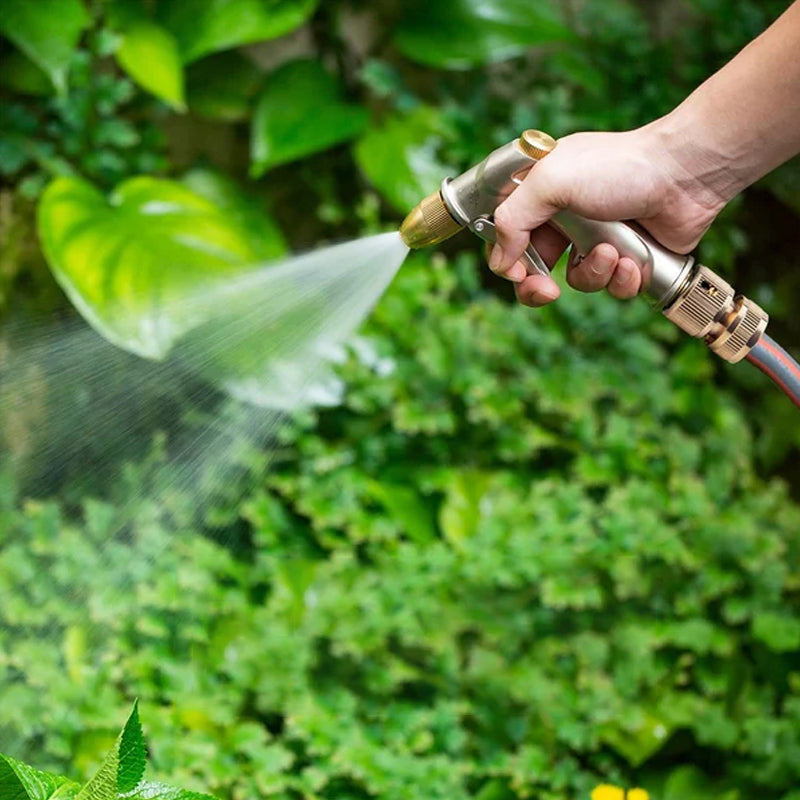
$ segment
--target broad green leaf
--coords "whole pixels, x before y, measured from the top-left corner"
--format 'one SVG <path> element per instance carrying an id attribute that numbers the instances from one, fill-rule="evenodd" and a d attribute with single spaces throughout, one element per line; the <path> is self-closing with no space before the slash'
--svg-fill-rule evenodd
<path id="1" fill-rule="evenodd" d="M 58 797 L 68 800 L 76 795 L 80 788 L 79 784 L 64 777 L 39 771 L 5 755 L 0 754 L 0 799 L 5 800 L 49 800 L 58 791 Z"/>
<path id="2" fill-rule="evenodd" d="M 245 55 L 237 51 L 229 51 L 208 57 L 191 65 L 187 70 L 186 76 L 187 86 L 187 102 L 193 112 L 210 118 L 231 122 L 249 119 L 255 96 L 264 80 L 264 73 Z"/>
<path id="3" fill-rule="evenodd" d="M 320 0 L 229 0 L 162 0 L 158 5 L 159 18 L 178 40 L 184 62 L 190 62 L 208 54 L 250 43 L 272 39 L 283 35 L 299 27 L 310 17 Z"/>
<path id="4" fill-rule="evenodd" d="M 23 53 L 17 50 L 13 50 L 5 55 L 0 63 L 0 85 L 19 93 L 39 97 L 51 95 L 53 91 L 53 87 L 47 75 L 36 63 Z"/>
<path id="5" fill-rule="evenodd" d="M 78 0 L 2 0 L 0 11 L 0 32 L 13 42 L 43 70 L 47 73 L 59 93 L 66 93 L 68 67 L 74 50 L 84 29 L 91 21 L 84 4 Z"/>
<path id="6" fill-rule="evenodd" d="M 116 800 L 118 795 L 132 791 L 139 783 L 144 773 L 146 762 L 146 751 L 138 714 L 138 703 L 135 703 L 132 711 L 120 735 L 95 776 L 81 789 L 74 800 Z"/>
<path id="7" fill-rule="evenodd" d="M 437 158 L 445 134 L 436 109 L 422 107 L 407 115 L 392 117 L 379 127 L 370 128 L 355 146 L 355 157 L 359 166 L 370 181 L 389 201 L 397 210 L 405 213 L 415 206 L 421 199 L 437 189 L 450 170 Z"/>
<path id="8" fill-rule="evenodd" d="M 274 260 L 286 254 L 288 246 L 280 229 L 270 216 L 266 207 L 256 196 L 242 189 L 235 181 L 223 174 L 207 168 L 194 168 L 183 176 L 182 183 L 197 195 L 205 198 L 226 215 L 228 219 L 238 225 L 243 235 L 248 237 L 253 251 L 261 261 Z"/>
<path id="9" fill-rule="evenodd" d="M 444 68 L 464 68 L 505 59 L 522 53 L 531 46 L 564 42 L 574 37 L 562 21 L 553 4 L 547 1 L 532 3 L 526 0 L 412 0 L 405 4 L 400 21 L 395 30 L 394 41 L 400 51 L 410 59 L 430 66 Z"/>
<path id="10" fill-rule="evenodd" d="M 629 719 L 622 719 L 605 725 L 600 733 L 601 739 L 627 760 L 632 767 L 637 767 L 646 761 L 663 747 L 672 730 L 666 721 L 647 712 L 636 713 L 636 721 Z"/>
<path id="11" fill-rule="evenodd" d="M 177 109 L 182 111 L 185 107 L 183 68 L 177 43 L 173 35 L 163 27 L 147 20 L 135 22 L 124 30 L 122 42 L 116 52 L 117 61 L 133 80 L 145 89 Z"/>
<path id="12" fill-rule="evenodd" d="M 175 339 L 204 319 L 203 309 L 185 301 L 200 287 L 205 289 L 262 258 L 264 250 L 254 246 L 254 237 L 229 212 L 177 182 L 137 176 L 122 183 L 108 199 L 82 178 L 59 178 L 52 182 L 42 197 L 38 211 L 38 228 L 47 260 L 56 279 L 83 316 L 105 337 L 122 347 L 146 358 L 164 358 Z"/>
<path id="13" fill-rule="evenodd" d="M 302 59 L 287 63 L 269 75 L 264 89 L 259 98 L 252 123 L 251 144 L 251 174 L 255 177 L 262 175 L 270 167 L 301 158 L 357 137 L 366 127 L 368 114 L 365 109 L 345 101 L 337 81 L 318 61 Z"/>
<path id="14" fill-rule="evenodd" d="M 718 782 L 713 782 L 698 768 L 692 765 L 677 767 L 671 774 L 664 787 L 662 796 L 663 800 L 715 800 L 738 800 L 740 793 L 735 789 L 726 791 L 722 790 Z"/>

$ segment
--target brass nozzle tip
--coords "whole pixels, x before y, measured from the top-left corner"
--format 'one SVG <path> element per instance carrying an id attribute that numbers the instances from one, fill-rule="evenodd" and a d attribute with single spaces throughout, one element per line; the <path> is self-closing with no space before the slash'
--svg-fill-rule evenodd
<path id="1" fill-rule="evenodd" d="M 435 192 L 424 199 L 407 215 L 400 228 L 400 236 L 409 248 L 414 249 L 436 244 L 449 238 L 462 229 L 462 225 L 451 216 L 439 192 Z"/>

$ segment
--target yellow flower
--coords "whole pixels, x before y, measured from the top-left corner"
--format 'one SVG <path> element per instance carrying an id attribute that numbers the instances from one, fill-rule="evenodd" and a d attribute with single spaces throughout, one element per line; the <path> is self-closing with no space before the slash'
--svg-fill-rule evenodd
<path id="1" fill-rule="evenodd" d="M 627 792 L 626 800 L 649 800 L 649 795 L 647 791 L 641 788 L 634 788 Z"/>
<path id="2" fill-rule="evenodd" d="M 612 785 L 602 784 L 596 787 L 591 793 L 591 800 L 625 800 L 625 791 L 621 788 Z M 634 798 L 634 800 L 641 800 L 641 798 Z"/>

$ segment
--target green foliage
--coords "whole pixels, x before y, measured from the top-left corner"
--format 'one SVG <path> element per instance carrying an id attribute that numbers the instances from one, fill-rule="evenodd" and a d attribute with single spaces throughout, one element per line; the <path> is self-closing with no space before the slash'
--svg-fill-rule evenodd
<path id="1" fill-rule="evenodd" d="M 88 26 L 90 19 L 82 0 L 40 0 L 36 4 L 21 0 L 4 0 L 0 17 L 0 32 L 11 40 L 43 70 L 47 73 L 59 93 L 65 94 L 67 86 L 67 74 L 75 47 L 83 30 Z"/>
<path id="2" fill-rule="evenodd" d="M 117 61 L 130 77 L 144 88 L 179 110 L 183 110 L 185 106 L 183 81 L 184 77 L 177 43 L 174 37 L 163 28 L 148 21 L 141 21 L 133 24 L 126 29 L 121 43 L 116 52 Z"/>
<path id="3" fill-rule="evenodd" d="M 0 800 L 73 800 L 115 800 L 122 797 L 149 800 L 214 800 L 209 796 L 141 780 L 145 770 L 146 750 L 138 715 L 138 707 L 135 703 L 133 709 L 122 731 L 97 772 L 83 787 L 78 783 L 54 774 L 42 772 L 6 756 L 0 755 Z"/>
<path id="4" fill-rule="evenodd" d="M 88 470 L 48 500 L 25 499 L 12 476 L 0 473 L 0 744 L 0 786 L 17 799 L 76 795 L 82 785 L 31 770 L 22 761 L 113 789 L 105 754 L 129 752 L 110 725 L 139 696 L 148 709 L 151 764 L 158 779 L 227 797 L 540 800 L 586 797 L 597 782 L 646 787 L 655 800 L 754 797 L 793 800 L 800 777 L 800 617 L 797 575 L 800 513 L 783 486 L 758 475 L 796 453 L 789 406 L 741 367 L 720 374 L 700 344 L 683 341 L 645 306 L 567 294 L 556 307 L 537 311 L 513 307 L 475 266 L 476 243 L 462 235 L 442 255 L 413 258 L 339 371 L 348 388 L 344 406 L 286 420 L 265 448 L 241 441 L 238 481 L 189 484 L 171 453 L 181 452 L 186 431 L 167 417 L 151 458 L 116 469 L 94 430 L 85 446 L 113 476 L 108 497 L 87 496 Z M 446 175 L 467 167 L 529 126 L 562 135 L 577 129 L 629 128 L 663 114 L 784 9 L 785 0 L 588 0 L 582 3 L 197 0 L 121 0 L 94 3 L 2 0 L 0 23 L 0 206 L 0 303 L 65 313 L 37 247 L 32 205 L 53 178 L 39 208 L 39 238 L 70 298 L 93 308 L 102 331 L 145 352 L 165 351 L 176 332 L 156 313 L 144 338 L 108 300 L 127 298 L 138 315 L 133 287 L 182 296 L 190 279 L 169 268 L 188 265 L 215 278 L 293 248 L 384 229 Z M 790 327 L 797 252 L 779 262 L 776 243 L 796 230 L 796 178 L 789 167 L 732 206 L 701 245 L 701 257 L 728 269 Z M 56 377 L 44 398 L 32 387 L 19 404 L 59 416 L 64 389 Z M 189 793 L 142 781 L 125 796 L 189 800 Z M 124 393 L 141 397 L 144 380 L 124 382 Z"/>
<path id="5" fill-rule="evenodd" d="M 258 229 L 247 226 L 247 218 L 231 204 L 231 187 L 205 179 L 205 194 L 225 195 L 218 204 L 174 181 L 142 177 L 125 181 L 107 200 L 93 186 L 77 178 L 60 178 L 49 185 L 39 205 L 38 225 L 44 250 L 54 275 L 73 303 L 102 335 L 125 349 L 148 358 L 163 358 L 180 336 L 204 320 L 210 300 L 190 302 L 199 291 L 208 291 L 211 280 L 223 285 L 223 280 L 253 267 L 261 260 L 280 255 L 284 248 L 280 236 L 271 236 L 269 223 Z"/>
<path id="6" fill-rule="evenodd" d="M 271 166 L 295 160 L 354 138 L 365 129 L 368 117 L 365 110 L 342 99 L 336 80 L 315 60 L 299 60 L 286 63 L 268 77 L 265 87 L 259 98 L 253 115 L 251 153 L 252 163 L 251 173 L 257 178 Z"/>
<path id="7" fill-rule="evenodd" d="M 439 68 L 463 68 L 503 60 L 523 53 L 533 45 L 560 43 L 571 40 L 573 35 L 549 0 L 532 5 L 524 0 L 443 0 L 435 3 L 412 0 L 405 4 L 401 18 L 395 30 L 394 41 L 403 54 L 420 63 Z"/>
<path id="8" fill-rule="evenodd" d="M 275 437 L 280 449 L 264 475 L 267 453 L 250 445 L 243 503 L 233 493 L 202 512 L 216 527 L 199 536 L 196 492 L 179 484 L 168 460 L 128 467 L 109 501 L 86 500 L 77 519 L 51 502 L 19 505 L 5 487 L 0 522 L 5 533 L 0 571 L 0 662 L 7 701 L 0 705 L 0 728 L 20 757 L 63 772 L 73 763 L 87 776 L 96 770 L 108 745 L 107 720 L 137 696 L 148 710 L 151 763 L 160 779 L 225 796 L 404 797 L 586 798 L 595 784 L 642 785 L 661 800 L 687 785 L 706 787 L 709 796 L 781 798 L 800 778 L 800 685 L 796 653 L 787 649 L 796 628 L 800 515 L 781 484 L 761 482 L 752 465 L 752 441 L 743 413 L 729 394 L 710 383 L 711 357 L 696 341 L 675 346 L 673 329 L 642 305 L 568 293 L 556 307 L 536 311 L 510 306 L 479 287 L 474 259 L 417 256 L 404 267 L 341 373 L 349 386 L 344 406 L 286 421 Z M 46 692 L 49 717 L 34 712 Z M 42 644 L 45 630 L 61 647 Z"/>

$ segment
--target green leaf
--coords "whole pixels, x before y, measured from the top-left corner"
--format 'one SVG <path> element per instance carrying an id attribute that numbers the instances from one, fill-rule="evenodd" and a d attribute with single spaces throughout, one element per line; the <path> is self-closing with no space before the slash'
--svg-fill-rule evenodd
<path id="1" fill-rule="evenodd" d="M 791 652 L 800 648 L 800 620 L 784 614 L 769 612 L 762 612 L 754 616 L 752 622 L 753 635 L 775 652 Z"/>
<path id="2" fill-rule="evenodd" d="M 135 703 L 132 711 L 120 735 L 95 776 L 81 789 L 74 800 L 116 800 L 118 794 L 129 792 L 138 785 L 144 773 L 146 761 L 145 746 L 138 714 L 138 703 Z"/>
<path id="3" fill-rule="evenodd" d="M 410 486 L 395 483 L 372 481 L 370 485 L 370 491 L 374 498 L 380 502 L 397 522 L 402 526 L 404 532 L 410 539 L 418 544 L 426 544 L 436 539 L 436 531 L 435 520 L 420 494 L 418 490 Z"/>
<path id="4" fill-rule="evenodd" d="M 481 515 L 481 501 L 491 485 L 491 476 L 476 470 L 454 471 L 447 485 L 445 499 L 439 511 L 439 525 L 445 538 L 452 544 L 458 546 L 476 533 Z"/>
<path id="5" fill-rule="evenodd" d="M 259 99 L 252 122 L 251 149 L 251 174 L 255 177 L 262 175 L 270 167 L 301 158 L 357 137 L 366 127 L 368 116 L 367 110 L 343 100 L 341 90 L 334 77 L 316 60 L 296 60 L 282 66 L 271 74 Z"/>
<path id="6" fill-rule="evenodd" d="M 207 199 L 241 229 L 242 233 L 249 238 L 251 247 L 261 261 L 275 260 L 287 253 L 288 246 L 280 229 L 271 217 L 265 205 L 258 197 L 243 190 L 235 181 L 223 174 L 210 169 L 196 168 L 185 174 L 181 182 L 198 195 Z"/>
<path id="7" fill-rule="evenodd" d="M 395 30 L 394 43 L 407 58 L 430 66 L 442 68 L 464 68 L 505 59 L 522 53 L 531 46 L 569 41 L 575 37 L 561 20 L 556 8 L 548 2 L 531 3 L 527 0 L 413 0 L 405 4 L 401 19 Z"/>
<path id="8" fill-rule="evenodd" d="M 261 258 L 265 248 L 254 246 L 254 235 L 222 208 L 177 182 L 138 176 L 121 183 L 107 200 L 91 184 L 79 178 L 57 178 L 44 193 L 38 209 L 38 228 L 46 258 L 57 281 L 84 317 L 105 337 L 122 347 L 146 358 L 164 358 L 175 339 L 204 319 L 203 310 L 185 301 L 195 288 L 242 272 L 242 265 L 254 263 Z"/>
<path id="9" fill-rule="evenodd" d="M 192 111 L 204 116 L 229 122 L 242 121 L 250 117 L 253 101 L 264 80 L 264 75 L 249 58 L 237 51 L 230 51 L 206 58 L 191 65 L 187 71 L 187 96 L 188 104 Z"/>
<path id="10" fill-rule="evenodd" d="M 125 795 L 125 800 L 217 800 L 213 796 L 177 788 L 153 782 L 143 781 L 135 789 Z"/>
<path id="11" fill-rule="evenodd" d="M 45 97 L 52 94 L 53 88 L 47 74 L 33 61 L 19 50 L 14 50 L 4 56 L 0 66 L 0 85 L 19 93 L 39 97 Z"/>
<path id="12" fill-rule="evenodd" d="M 371 182 L 389 201 L 397 210 L 405 213 L 415 206 L 421 199 L 437 189 L 450 170 L 440 161 L 437 154 L 445 137 L 439 114 L 435 109 L 422 107 L 407 115 L 392 117 L 379 127 L 369 129 L 355 145 L 355 159 L 360 168 Z"/>
<path id="13" fill-rule="evenodd" d="M 177 110 L 184 110 L 185 106 L 183 69 L 177 41 L 171 33 L 161 26 L 147 20 L 141 20 L 135 22 L 124 30 L 122 42 L 116 52 L 117 61 L 130 77 L 146 90 L 163 100 Z"/>
<path id="14" fill-rule="evenodd" d="M 58 790 L 58 797 L 67 800 L 75 796 L 80 788 L 79 784 L 64 777 L 39 771 L 5 755 L 0 754 L 0 799 L 5 800 L 49 800 Z"/>
<path id="15" fill-rule="evenodd" d="M 90 18 L 81 0 L 3 0 L 0 16 L 0 32 L 13 42 L 43 70 L 47 73 L 59 93 L 66 94 L 68 67 L 74 50 L 84 29 L 90 22 Z"/>
<path id="16" fill-rule="evenodd" d="M 318 4 L 319 0 L 236 0 L 164 0 L 158 4 L 159 18 L 178 40 L 184 62 L 190 62 L 208 54 L 250 43 L 272 39 L 283 35 L 299 27 L 310 17 Z"/>
<path id="17" fill-rule="evenodd" d="M 662 796 L 664 800 L 724 800 L 738 800 L 740 793 L 735 789 L 724 791 L 718 782 L 713 782 L 698 768 L 692 765 L 677 767 L 671 774 L 664 787 Z"/>

